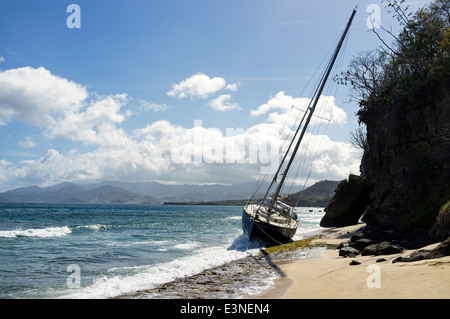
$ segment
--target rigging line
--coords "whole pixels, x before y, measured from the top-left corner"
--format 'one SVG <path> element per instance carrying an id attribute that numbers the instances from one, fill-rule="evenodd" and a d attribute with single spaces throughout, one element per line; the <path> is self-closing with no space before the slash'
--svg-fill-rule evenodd
<path id="1" fill-rule="evenodd" d="M 318 66 L 315 70 L 312 76 L 311 76 L 306 84 L 298 96 L 300 98 L 307 87 L 314 77 L 321 67 L 324 62 L 329 57 L 330 53 L 335 46 L 337 44 L 343 33 L 343 31 L 342 31 L 330 47 L 327 52 L 322 59 Z M 323 78 L 323 75 L 322 78 L 317 79 L 316 81 L 316 85 L 314 86 L 316 89 L 311 91 L 310 95 L 312 98 L 310 99 L 309 106 L 311 105 L 313 98 L 318 87 Z M 294 101 L 294 103 L 291 107 L 291 111 L 293 107 L 294 108 L 298 109 L 304 112 L 304 111 L 299 108 L 294 104 L 298 102 L 299 101 Z M 300 116 L 301 115 L 298 115 L 296 121 L 295 119 L 295 123 Z"/>
<path id="2" fill-rule="evenodd" d="M 280 192 L 282 187 L 288 171 L 293 161 L 296 153 L 298 149 L 300 143 L 305 133 L 307 127 L 310 121 L 314 111 L 317 105 L 318 101 L 326 83 L 326 81 L 330 74 L 335 61 L 338 56 L 341 47 L 343 43 L 356 11 L 354 10 L 348 22 L 345 30 L 341 36 L 339 43 L 334 51 L 332 58 L 328 64 L 326 71 L 323 75 L 320 82 L 321 83 L 319 87 L 317 87 L 314 93 L 314 103 L 312 107 L 308 107 L 309 113 L 308 117 L 304 126 L 302 129 L 302 132 L 297 142 L 291 158 L 288 163 L 283 174 L 282 175 L 282 179 L 277 189 L 274 197 L 269 208 L 269 213 L 274 205 Z M 277 179 L 273 178 L 272 184 Z M 283 162 L 287 155 L 287 152 L 283 160 Z M 297 130 L 300 131 L 300 125 Z M 290 146 L 293 144 L 291 142 Z"/>
<path id="3" fill-rule="evenodd" d="M 335 40 L 330 47 L 327 52 L 324 56 L 319 64 L 316 68 L 314 72 L 298 96 L 298 97 L 302 97 L 301 96 L 317 73 L 321 67 L 324 62 L 325 61 L 326 61 L 330 53 L 335 46 L 338 42 L 342 33 L 342 31 L 340 34 Z M 316 88 L 320 82 L 319 82 L 317 82 L 315 86 Z"/>
<path id="4" fill-rule="evenodd" d="M 314 117 L 325 120 L 326 121 L 331 120 L 328 118 L 322 117 L 318 115 L 314 115 L 313 113 L 313 117 Z M 297 107 L 293 106 L 294 108 L 300 111 L 305 112 L 306 112 L 306 111 Z"/>
<path id="5" fill-rule="evenodd" d="M 247 204 L 253 199 L 257 196 L 256 195 L 267 179 L 269 175 L 269 173 L 268 172 L 264 174 L 259 174 L 261 175 L 255 191 L 247 202 Z M 279 162 L 275 159 L 280 156 L 278 154 L 273 154 L 270 163 L 276 163 Z M 285 127 L 288 120 L 292 111 L 292 107 L 288 113 L 285 119 L 285 121 L 282 127 L 282 128 Z M 281 136 L 282 134 L 282 130 L 281 128 L 279 135 Z M 286 144 L 288 140 L 286 139 L 285 138 L 284 144 Z M 271 186 L 272 186 L 273 182 L 272 182 L 268 189 L 270 190 Z M 284 146 L 279 147 L 284 149 Z M 268 171 L 271 171 L 270 168 Z M 250 153 L 250 148 L 249 151 Z"/>
<path id="6" fill-rule="evenodd" d="M 305 184 L 304 182 L 303 188 L 305 188 L 308 183 L 310 177 L 312 172 L 312 167 L 317 159 L 318 155 L 318 151 L 315 158 L 311 163 L 311 170 L 310 168 L 309 173 L 306 179 L 305 180 Z M 326 126 L 324 134 L 325 134 L 328 128 L 329 124 L 329 122 Z M 299 199 L 300 201 L 301 193 L 300 195 L 297 199 L 296 206 L 297 206 Z M 323 141 L 323 138 L 322 141 L 321 140 L 320 145 Z M 320 149 L 319 147 L 318 149 Z"/>
<path id="7" fill-rule="evenodd" d="M 317 158 L 321 143 L 323 142 L 323 138 L 321 138 L 319 144 L 316 149 L 315 155 L 309 158 L 311 160 L 312 158 L 312 161 L 305 161 L 300 163 L 308 163 L 306 162 L 312 163 L 308 165 L 305 164 L 303 168 L 306 174 L 306 170 L 309 165 L 310 170 L 309 171 L 308 177 L 305 181 L 305 186 L 312 172 L 312 164 Z M 314 94 L 318 100 L 319 100 L 322 93 L 320 90 L 316 90 Z M 315 133 L 311 133 L 306 144 L 308 145 L 311 143 L 313 134 Z M 316 131 L 317 133 L 320 131 L 321 121 L 319 121 Z M 325 99 L 322 99 L 321 103 L 319 104 L 322 106 L 326 103 Z M 335 53 L 334 55 L 338 56 L 339 51 L 336 47 Z M 298 175 L 296 173 L 296 177 L 293 179 L 291 187 L 295 182 L 296 179 Z M 329 65 L 328 63 L 328 68 L 331 69 L 332 62 L 330 61 Z M 329 118 L 327 122 L 326 129 L 327 129 L 330 122 Z M 302 165 L 298 165 L 297 173 L 298 173 Z M 331 91 L 328 85 L 327 90 L 327 91 Z M 306 159 L 306 156 L 307 158 L 306 152 L 304 158 Z M 331 114 L 332 113 L 332 109 L 331 108 L 330 113 Z M 348 26 L 347 30 L 347 32 L 349 28 Z M 348 39 L 346 37 L 344 40 Z M 341 54 L 339 57 L 342 56 Z M 323 89 L 323 85 L 322 88 L 320 89 Z M 320 106 L 319 111 L 321 108 Z M 324 78 L 323 76 L 322 79 Z M 319 95 L 318 97 L 316 96 Z"/>
<path id="8" fill-rule="evenodd" d="M 314 165 L 319 156 L 319 151 L 324 140 L 323 138 L 320 138 L 315 154 L 315 155 L 309 165 L 311 169 L 308 169 L 309 173 L 304 181 L 304 183 L 302 189 L 305 189 L 306 185 L 307 185 L 312 173 L 312 168 Z M 341 70 L 343 64 L 346 51 L 346 47 L 348 42 L 348 37 L 347 37 L 344 42 L 342 53 L 340 56 L 337 64 L 338 66 L 337 70 Z M 337 84 L 333 85 L 330 85 L 328 89 L 328 93 L 331 93 L 333 86 L 335 92 L 334 96 L 336 95 L 337 89 Z M 323 135 L 326 135 L 331 119 L 326 124 L 325 129 Z M 300 193 L 295 204 L 295 206 L 297 206 L 299 202 L 301 197 L 301 193 Z M 301 167 L 301 165 L 298 166 L 297 175 Z M 332 109 L 331 107 L 330 114 L 332 114 Z M 318 134 L 319 130 L 317 130 Z M 306 173 L 306 168 L 305 171 Z M 294 185 L 294 180 L 293 183 Z"/>
<path id="9" fill-rule="evenodd" d="M 301 176 L 305 176 L 305 178 L 302 182 L 301 184 L 301 188 L 302 190 L 306 189 L 306 185 L 308 185 L 309 180 L 312 173 L 312 168 L 316 162 L 316 161 L 319 156 L 319 151 L 321 148 L 322 143 L 324 142 L 324 138 L 320 136 L 319 141 L 319 143 L 316 143 L 316 151 L 312 153 L 313 154 L 308 157 L 308 160 L 303 161 L 304 165 L 299 165 L 297 171 L 296 175 L 298 176 L 299 171 L 302 170 L 303 172 Z M 295 206 L 297 206 L 299 201 L 302 197 L 300 193 L 296 201 Z M 324 133 L 322 134 L 326 135 L 326 132 L 328 128 L 330 122 L 328 122 L 325 127 Z"/>
<path id="10" fill-rule="evenodd" d="M 319 65 L 314 72 L 303 89 L 298 96 L 301 97 L 306 88 L 312 80 L 319 69 L 337 43 L 342 36 L 343 32 L 336 38 L 336 39 L 322 59 Z M 298 127 L 299 129 L 302 123 L 305 118 L 306 111 L 302 110 L 294 105 L 299 101 L 297 99 L 291 107 L 288 115 L 290 115 L 293 108 L 295 108 L 305 113 Z M 325 68 L 322 78 L 318 79 L 315 91 L 311 94 L 313 98 L 315 94 L 316 95 L 319 88 L 319 83 L 324 79 L 326 72 Z M 295 134 L 293 138 L 292 138 L 288 148 L 282 161 L 283 164 L 285 158 L 291 147 L 292 143 L 296 136 L 299 130 L 298 128 Z M 310 107 L 314 99 L 311 98 L 308 105 L 308 109 Z M 296 123 L 301 114 L 299 114 L 294 122 Z M 274 181 L 278 175 L 280 168 L 275 175 Z M 290 117 L 286 117 L 285 123 L 286 125 L 287 119 Z M 329 119 L 323 117 L 322 119 L 327 120 Z M 316 116 L 320 118 L 320 116 L 314 115 Z M 273 183 L 271 183 L 270 189 Z M 327 69 L 330 64 L 329 62 Z"/>
<path id="11" fill-rule="evenodd" d="M 275 183 L 279 173 L 288 155 L 296 137 L 299 132 L 303 122 L 305 120 L 307 112 L 306 111 L 291 141 L 287 150 L 286 151 L 281 163 L 279 164 L 278 169 L 274 176 L 274 177 L 263 198 L 263 201 L 261 201 L 259 209 L 261 207 L 263 202 L 267 197 L 274 183 Z"/>
<path id="12" fill-rule="evenodd" d="M 283 193 L 286 193 L 286 189 L 288 194 L 293 193 L 294 186 L 299 176 L 306 176 L 309 168 L 312 166 L 307 164 L 312 162 L 314 157 L 314 151 L 308 157 L 307 150 L 312 149 L 317 146 L 317 153 L 320 148 L 315 144 L 311 149 L 310 145 L 317 134 L 322 130 L 321 128 L 324 121 L 329 123 L 330 119 L 321 116 L 317 116 L 315 120 L 307 130 L 309 134 L 305 136 L 306 138 L 304 146 L 301 151 L 298 155 L 295 161 L 297 163 L 293 166 L 297 166 L 296 174 L 295 174 L 289 187 L 283 187 Z M 326 99 L 321 96 L 317 107 L 321 113 L 325 112 L 325 108 L 323 106 L 327 104 Z M 329 85 L 325 87 L 329 90 Z M 303 174 L 299 174 L 300 171 Z"/>
<path id="13" fill-rule="evenodd" d="M 306 176 L 308 166 L 307 162 L 308 164 L 314 156 L 310 155 L 309 157 L 306 153 L 306 149 L 312 149 L 308 146 L 313 142 L 315 135 L 320 133 L 322 129 L 324 122 L 329 124 L 330 119 L 323 116 L 318 115 L 316 119 L 312 124 L 308 130 L 309 134 L 305 142 L 305 146 L 303 149 L 305 153 L 301 153 L 301 156 L 298 158 L 296 166 L 297 166 L 297 171 L 291 185 L 290 189 L 292 190 L 293 186 L 296 182 L 298 176 L 300 176 L 299 172 L 303 172 L 301 176 Z M 323 96 L 320 97 L 320 102 L 317 108 L 321 114 L 327 112 L 329 108 L 325 108 L 328 102 L 329 101 Z M 327 92 L 330 91 L 330 85 L 326 85 Z M 319 147 L 317 144 L 315 147 Z M 310 153 L 314 155 L 314 152 Z"/>

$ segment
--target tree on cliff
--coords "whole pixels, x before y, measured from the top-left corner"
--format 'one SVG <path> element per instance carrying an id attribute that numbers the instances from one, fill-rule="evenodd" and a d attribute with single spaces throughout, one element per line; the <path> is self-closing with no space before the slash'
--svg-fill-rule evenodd
<path id="1" fill-rule="evenodd" d="M 445 77 L 450 76 L 450 2 L 446 0 L 436 0 L 428 6 L 419 10 L 414 14 L 408 13 L 408 7 L 401 6 L 404 1 L 387 0 L 387 7 L 391 8 L 394 15 L 402 26 L 402 30 L 398 36 L 383 27 L 380 28 L 394 41 L 391 45 L 376 29 L 372 30 L 380 40 L 382 44 L 376 51 L 362 52 L 351 61 L 350 68 L 341 78 L 341 82 L 351 84 L 350 97 L 359 103 L 360 108 L 358 114 L 360 123 L 367 123 L 367 116 L 370 108 L 385 107 L 399 99 L 406 99 L 417 102 L 417 98 L 428 99 L 427 91 L 416 91 L 419 89 L 429 88 Z"/>

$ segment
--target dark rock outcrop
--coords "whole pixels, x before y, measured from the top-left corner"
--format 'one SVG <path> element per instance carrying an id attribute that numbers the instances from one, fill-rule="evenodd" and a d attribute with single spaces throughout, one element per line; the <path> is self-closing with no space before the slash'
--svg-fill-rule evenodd
<path id="1" fill-rule="evenodd" d="M 365 122 L 367 130 L 367 147 L 361 163 L 361 173 L 374 186 L 371 195 L 372 200 L 363 218 L 369 228 L 383 229 L 391 229 L 404 236 L 409 236 L 408 241 L 415 241 L 417 248 L 434 242 L 442 241 L 448 236 L 449 224 L 448 211 L 442 214 L 439 228 L 436 222 L 441 207 L 450 200 L 450 140 L 449 136 L 450 118 L 450 79 L 444 79 L 439 83 L 427 88 L 427 95 L 417 92 L 417 98 L 399 98 L 389 105 L 383 105 L 380 101 L 367 112 Z"/>
<path id="2" fill-rule="evenodd" d="M 324 209 L 326 213 L 321 220 L 320 225 L 322 227 L 342 227 L 357 224 L 359 219 L 361 217 L 370 201 L 369 194 L 371 187 L 370 183 L 365 178 L 351 174 L 350 173 L 348 180 L 344 180 L 339 183 L 335 191 L 335 195 L 325 209 Z"/>

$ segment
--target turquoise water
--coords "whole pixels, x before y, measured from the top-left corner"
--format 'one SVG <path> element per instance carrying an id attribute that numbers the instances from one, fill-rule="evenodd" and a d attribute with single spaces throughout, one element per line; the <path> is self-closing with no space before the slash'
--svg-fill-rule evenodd
<path id="1" fill-rule="evenodd" d="M 115 205 L 61 205 L 39 204 L 0 204 L 0 298 L 107 298 L 146 289 L 238 259 L 258 253 L 261 249 L 259 242 L 249 242 L 243 235 L 241 227 L 242 207 L 216 206 Z M 319 230 L 319 221 L 323 214 L 320 209 L 299 209 L 301 221 L 295 239 L 299 239 L 307 233 Z"/>

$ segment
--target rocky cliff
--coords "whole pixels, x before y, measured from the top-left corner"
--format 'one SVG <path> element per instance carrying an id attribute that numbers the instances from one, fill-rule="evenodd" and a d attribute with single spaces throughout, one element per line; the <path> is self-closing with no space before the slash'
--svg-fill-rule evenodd
<path id="1" fill-rule="evenodd" d="M 410 100 L 397 100 L 395 107 L 388 108 L 382 107 L 371 109 L 366 115 L 370 120 L 366 121 L 368 150 L 366 150 L 361 163 L 361 173 L 373 184 L 373 190 L 371 194 L 372 202 L 369 206 L 364 218 L 372 227 L 377 226 L 410 235 L 415 234 L 423 240 L 434 241 L 442 235 L 437 232 L 438 215 L 441 208 L 450 198 L 450 79 L 445 79 L 436 85 L 428 92 L 416 92 L 419 96 Z M 419 95 L 430 94 L 425 98 Z"/>

